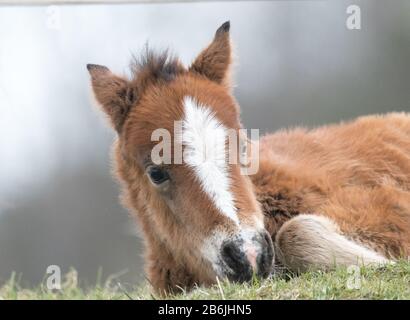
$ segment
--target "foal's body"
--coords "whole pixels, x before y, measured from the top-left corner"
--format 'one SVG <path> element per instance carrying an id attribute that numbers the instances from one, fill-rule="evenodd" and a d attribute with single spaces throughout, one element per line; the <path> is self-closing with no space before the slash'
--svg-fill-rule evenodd
<path id="1" fill-rule="evenodd" d="M 311 130 L 295 129 L 266 136 L 261 140 L 259 171 L 254 175 L 243 175 L 244 163 L 227 161 L 225 146 L 229 139 L 227 131 L 237 133 L 233 143 L 238 149 L 246 148 L 233 158 L 249 158 L 246 147 L 249 143 L 241 133 L 239 107 L 233 96 L 230 79 L 231 53 L 229 30 L 230 25 L 227 21 L 216 31 L 213 41 L 202 51 L 187 69 L 178 59 L 148 52 L 133 65 L 131 79 L 115 75 L 106 66 L 88 65 L 95 96 L 119 136 L 115 150 L 116 173 L 122 184 L 123 202 L 142 227 L 145 243 L 147 275 L 156 291 L 162 293 L 197 284 L 213 284 L 218 277 L 241 282 L 250 280 L 254 276 L 267 277 L 273 270 L 274 261 L 296 272 L 316 267 L 326 270 L 336 265 L 379 264 L 410 255 L 410 116 L 405 114 L 365 117 L 353 122 Z M 170 147 L 163 150 L 170 158 L 153 157 L 152 153 L 160 145 L 153 135 L 157 129 L 163 130 L 173 143 L 172 150 L 184 150 L 183 161 L 177 161 Z M 183 123 L 180 133 L 172 131 L 176 123 Z"/>
<path id="2" fill-rule="evenodd" d="M 370 116 L 360 118 L 352 122 L 319 128 L 314 130 L 296 129 L 265 136 L 261 142 L 259 173 L 251 177 L 255 187 L 255 191 L 264 211 L 266 227 L 274 240 L 279 263 L 295 271 L 302 271 L 312 267 L 328 268 L 338 264 L 347 265 L 361 263 L 383 262 L 389 259 L 410 256 L 410 115 L 396 113 L 383 116 Z"/>

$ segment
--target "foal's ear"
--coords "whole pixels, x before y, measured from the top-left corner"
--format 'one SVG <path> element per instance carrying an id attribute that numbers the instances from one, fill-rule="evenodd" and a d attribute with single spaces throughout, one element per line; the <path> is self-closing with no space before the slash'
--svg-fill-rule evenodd
<path id="1" fill-rule="evenodd" d="M 128 81 L 120 77 L 113 74 L 107 67 L 88 63 L 87 68 L 91 76 L 92 87 L 97 101 L 102 106 L 103 110 L 109 117 L 114 128 L 119 132 L 121 129 L 129 110 L 132 106 L 136 95 L 130 86 Z"/>
<path id="2" fill-rule="evenodd" d="M 203 75 L 209 79 L 218 83 L 224 84 L 229 86 L 229 68 L 232 60 L 231 53 L 230 37 L 229 33 L 230 27 L 230 23 L 228 20 L 218 28 L 211 44 L 200 53 L 193 63 L 189 70 Z"/>

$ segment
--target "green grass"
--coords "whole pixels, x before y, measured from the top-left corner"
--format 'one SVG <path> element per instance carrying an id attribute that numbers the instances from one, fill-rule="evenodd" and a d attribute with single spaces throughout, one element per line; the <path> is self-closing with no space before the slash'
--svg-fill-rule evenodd
<path id="1" fill-rule="evenodd" d="M 362 267 L 356 275 L 360 273 L 359 277 L 355 276 L 353 270 L 341 268 L 331 272 L 309 272 L 296 277 L 277 276 L 267 280 L 259 281 L 255 279 L 250 283 L 241 285 L 227 282 L 222 282 L 210 288 L 197 288 L 189 292 L 167 297 L 171 299 L 410 299 L 410 262 L 403 261 L 381 268 L 366 268 Z M 33 289 L 27 289 L 20 287 L 14 273 L 9 281 L 0 288 L 0 299 L 136 299 L 159 299 L 147 285 L 135 289 L 125 288 L 121 285 L 109 281 L 103 285 L 98 285 L 89 289 L 80 289 L 77 284 L 76 272 L 73 270 L 66 275 L 62 285 L 62 290 L 51 292 L 41 285 Z"/>

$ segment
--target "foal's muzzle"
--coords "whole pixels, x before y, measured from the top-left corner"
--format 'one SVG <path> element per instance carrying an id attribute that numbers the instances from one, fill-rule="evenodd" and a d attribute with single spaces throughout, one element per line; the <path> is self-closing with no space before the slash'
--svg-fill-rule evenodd
<path id="1" fill-rule="evenodd" d="M 236 238 L 224 241 L 221 250 L 221 256 L 225 265 L 226 265 L 225 272 L 228 279 L 232 281 L 243 282 L 251 280 L 254 273 L 259 277 L 266 278 L 272 271 L 274 256 L 273 245 L 270 235 L 266 232 L 265 232 L 255 234 L 250 240 L 244 240 L 241 238 Z"/>

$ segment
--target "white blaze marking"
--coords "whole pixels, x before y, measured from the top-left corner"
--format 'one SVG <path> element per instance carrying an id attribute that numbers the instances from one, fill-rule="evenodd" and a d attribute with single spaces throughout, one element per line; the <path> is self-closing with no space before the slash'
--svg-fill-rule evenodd
<path id="1" fill-rule="evenodd" d="M 183 123 L 182 142 L 185 146 L 184 156 L 184 160 L 193 170 L 203 189 L 209 196 L 212 200 L 217 208 L 226 216 L 239 225 L 239 221 L 237 215 L 233 197 L 230 191 L 230 181 L 228 176 L 227 159 L 225 144 L 227 136 L 226 129 L 215 117 L 210 108 L 195 102 L 192 97 L 186 96 L 183 101 L 185 116 Z"/>

